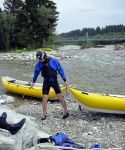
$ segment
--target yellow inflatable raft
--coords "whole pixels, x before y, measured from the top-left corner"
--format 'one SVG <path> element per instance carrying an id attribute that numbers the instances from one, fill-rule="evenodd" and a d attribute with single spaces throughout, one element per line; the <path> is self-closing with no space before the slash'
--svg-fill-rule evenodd
<path id="1" fill-rule="evenodd" d="M 6 76 L 4 77 L 2 77 L 2 85 L 6 90 L 10 92 L 19 94 L 24 95 L 35 97 L 42 98 L 42 84 L 38 83 L 35 83 L 34 87 L 32 88 L 30 88 L 30 83 L 26 81 L 17 80 L 13 78 Z M 53 100 L 57 99 L 55 92 L 53 88 L 51 88 L 48 96 L 49 98 L 49 99 Z M 66 87 L 61 85 L 60 84 L 62 94 L 64 95 L 66 90 Z"/>
<path id="2" fill-rule="evenodd" d="M 71 93 L 75 98 L 76 101 L 80 106 L 92 111 L 94 111 L 108 113 L 125 114 L 125 95 L 122 95 L 102 94 L 91 93 L 85 92 L 78 90 L 75 89 L 70 87 L 70 89 L 69 87 Z"/>

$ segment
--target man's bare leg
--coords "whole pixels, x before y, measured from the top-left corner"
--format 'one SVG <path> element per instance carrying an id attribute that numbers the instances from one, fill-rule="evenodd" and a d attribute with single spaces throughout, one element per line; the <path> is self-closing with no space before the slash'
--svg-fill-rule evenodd
<path id="1" fill-rule="evenodd" d="M 61 103 L 64 110 L 64 114 L 63 119 L 65 119 L 69 116 L 68 111 L 65 100 L 64 99 L 62 95 L 62 93 L 58 93 L 60 94 L 57 94 L 57 96 L 60 102 Z"/>
<path id="2" fill-rule="evenodd" d="M 48 95 L 44 94 L 43 97 L 42 103 L 43 113 L 43 118 L 42 116 L 41 120 L 45 120 L 46 119 L 47 109 L 47 105 Z"/>

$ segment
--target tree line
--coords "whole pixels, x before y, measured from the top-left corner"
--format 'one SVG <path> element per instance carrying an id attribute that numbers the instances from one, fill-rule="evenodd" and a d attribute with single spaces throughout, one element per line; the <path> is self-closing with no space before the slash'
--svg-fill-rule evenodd
<path id="1" fill-rule="evenodd" d="M 123 25 L 111 25 L 107 26 L 104 28 L 100 28 L 99 25 L 96 29 L 92 28 L 84 28 L 81 30 L 79 29 L 75 30 L 65 33 L 61 33 L 60 36 L 63 37 L 73 37 L 82 36 L 86 36 L 87 33 L 88 35 L 88 36 L 103 35 L 107 34 L 111 35 L 116 34 L 125 34 L 125 26 Z"/>
<path id="2" fill-rule="evenodd" d="M 116 33 L 125 34 L 125 26 L 121 25 L 113 25 L 107 26 L 104 28 L 97 27 L 96 29 L 92 28 L 84 28 L 81 30 L 74 30 L 67 33 L 62 33 L 59 35 L 55 35 L 59 12 L 57 10 L 56 3 L 55 3 L 51 0 L 4 0 L 3 5 L 3 11 L 0 7 L 0 51 L 3 51 L 1 50 L 7 51 L 11 49 L 22 49 L 24 48 L 29 49 L 33 49 L 45 47 L 53 44 L 55 39 L 55 37 L 58 38 L 60 37 L 58 36 L 67 37 L 85 36 L 87 32 L 89 36 L 93 36 L 99 34 L 101 35 L 109 33 L 112 34 Z"/>
<path id="3" fill-rule="evenodd" d="M 57 10 L 56 3 L 55 3 L 51 0 L 4 0 L 3 7 L 4 5 L 3 11 L 0 7 L 0 50 L 2 50 L 6 51 L 10 49 L 24 48 L 31 49 L 40 48 L 53 43 L 53 37 L 55 34 L 55 32 L 57 24 L 58 16 L 59 12 Z"/>

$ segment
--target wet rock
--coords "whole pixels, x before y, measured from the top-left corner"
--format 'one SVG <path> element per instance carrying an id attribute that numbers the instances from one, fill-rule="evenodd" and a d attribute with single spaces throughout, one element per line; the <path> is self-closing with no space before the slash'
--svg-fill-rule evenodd
<path id="1" fill-rule="evenodd" d="M 0 96 L 0 104 L 4 104 L 5 103 L 5 99 L 4 101 Z"/>
<path id="2" fill-rule="evenodd" d="M 34 146 L 34 142 L 33 142 L 36 137 L 49 137 L 50 135 L 41 130 L 39 130 L 38 126 L 35 122 L 35 118 L 29 116 L 25 116 L 15 112 L 6 106 L 4 106 L 0 105 L 0 114 L 3 114 L 1 113 L 6 112 L 7 114 L 7 122 L 11 124 L 13 124 L 19 122 L 22 118 L 26 118 L 26 121 L 22 128 L 15 134 L 13 136 L 9 131 L 2 129 L 0 129 L 0 149 L 5 150 L 5 149 L 12 150 L 16 150 L 29 149 Z M 51 146 L 54 146 L 52 143 Z"/>
<path id="3" fill-rule="evenodd" d="M 9 103 L 14 102 L 14 98 L 12 96 L 4 95 L 0 95 L 0 103 L 2 99 L 3 102 L 4 100 L 4 103 Z"/>

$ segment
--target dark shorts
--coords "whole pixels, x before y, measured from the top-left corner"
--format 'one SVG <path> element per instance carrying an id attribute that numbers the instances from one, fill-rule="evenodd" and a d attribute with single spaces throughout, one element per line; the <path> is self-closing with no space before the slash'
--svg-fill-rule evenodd
<path id="1" fill-rule="evenodd" d="M 47 94 L 47 96 L 51 87 L 53 88 L 56 94 L 62 93 L 61 92 L 60 86 L 57 80 L 53 82 L 45 82 L 43 83 L 42 92 L 43 94 Z"/>

